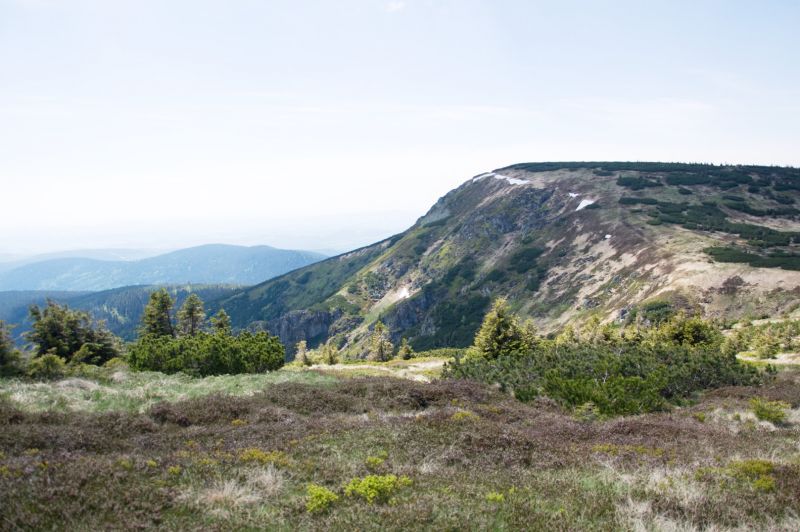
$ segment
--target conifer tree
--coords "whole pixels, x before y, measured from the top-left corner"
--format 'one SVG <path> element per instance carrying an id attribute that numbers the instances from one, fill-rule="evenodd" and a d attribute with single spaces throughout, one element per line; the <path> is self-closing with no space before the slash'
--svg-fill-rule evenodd
<path id="1" fill-rule="evenodd" d="M 201 331 L 205 320 L 205 314 L 203 302 L 200 297 L 193 293 L 187 297 L 177 315 L 178 321 L 178 329 L 182 335 L 189 336 L 194 336 Z"/>
<path id="2" fill-rule="evenodd" d="M 215 331 L 219 334 L 226 335 L 230 335 L 232 332 L 232 326 L 231 321 L 229 316 L 224 309 L 220 309 L 216 315 L 211 318 L 212 325 Z"/>
<path id="3" fill-rule="evenodd" d="M 393 356 L 394 347 L 389 337 L 389 333 L 387 328 L 381 321 L 377 321 L 374 327 L 373 332 L 370 338 L 369 353 L 369 359 L 373 361 L 377 361 L 381 362 L 390 360 Z"/>
<path id="4" fill-rule="evenodd" d="M 35 305 L 30 308 L 31 330 L 25 334 L 26 339 L 35 345 L 35 357 L 53 354 L 67 361 L 74 361 L 98 365 L 120 355 L 119 340 L 106 329 L 104 322 L 94 322 L 88 313 L 71 309 L 48 299 L 46 306 L 42 309 Z"/>
<path id="5" fill-rule="evenodd" d="M 18 375 L 22 371 L 21 364 L 21 358 L 19 353 L 15 347 L 11 335 L 10 328 L 4 322 L 0 320 L 0 377 L 5 377 Z"/>
<path id="6" fill-rule="evenodd" d="M 337 364 L 339 360 L 339 351 L 336 345 L 330 340 L 324 344 L 321 349 L 322 356 L 322 360 L 325 364 L 332 365 Z"/>
<path id="7" fill-rule="evenodd" d="M 535 350 L 540 345 L 542 341 L 535 323 L 530 319 L 526 319 L 521 328 L 521 346 L 523 351 L 529 352 Z"/>
<path id="8" fill-rule="evenodd" d="M 414 352 L 407 339 L 406 338 L 402 338 L 400 346 L 398 352 L 398 357 L 404 360 L 409 360 L 414 357 Z"/>
<path id="9" fill-rule="evenodd" d="M 148 304 L 145 308 L 142 320 L 141 332 L 143 336 L 164 337 L 175 337 L 175 331 L 173 326 L 171 314 L 173 309 L 174 301 L 165 288 L 162 288 L 151 293 Z"/>
<path id="10" fill-rule="evenodd" d="M 494 359 L 502 355 L 519 352 L 523 348 L 522 333 L 516 317 L 512 314 L 506 299 L 502 298 L 495 301 L 491 309 L 486 315 L 480 328 L 475 337 L 474 346 L 479 354 L 485 358 Z"/>

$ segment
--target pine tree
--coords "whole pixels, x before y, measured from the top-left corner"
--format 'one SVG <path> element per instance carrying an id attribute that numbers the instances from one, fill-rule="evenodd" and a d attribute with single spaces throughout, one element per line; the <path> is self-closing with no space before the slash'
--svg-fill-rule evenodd
<path id="1" fill-rule="evenodd" d="M 400 346 L 398 352 L 398 357 L 404 360 L 409 360 L 414 357 L 414 352 L 407 339 L 406 338 L 402 338 Z"/>
<path id="2" fill-rule="evenodd" d="M 178 321 L 178 329 L 183 336 L 194 336 L 201 331 L 205 320 L 205 314 L 203 302 L 196 294 L 192 293 L 187 297 L 177 315 Z"/>
<path id="3" fill-rule="evenodd" d="M 377 361 L 381 362 L 390 360 L 393 356 L 394 347 L 389 338 L 388 328 L 380 321 L 377 321 L 374 327 L 373 332 L 370 338 L 369 353 L 369 359 L 373 361 Z"/>
<path id="4" fill-rule="evenodd" d="M 475 337 L 474 346 L 478 352 L 485 358 L 494 359 L 502 355 L 518 352 L 523 349 L 522 332 L 516 318 L 511 312 L 506 299 L 502 298 L 496 300 L 491 309 L 486 315 L 480 328 Z"/>
<path id="5" fill-rule="evenodd" d="M 175 331 L 173 326 L 171 314 L 173 309 L 174 301 L 165 288 L 151 292 L 148 304 L 144 310 L 142 321 L 141 333 L 143 336 L 164 337 L 175 337 Z"/>
<path id="6" fill-rule="evenodd" d="M 211 318 L 212 325 L 216 333 L 228 336 L 232 334 L 232 326 L 230 318 L 224 309 L 220 309 L 216 315 Z"/>

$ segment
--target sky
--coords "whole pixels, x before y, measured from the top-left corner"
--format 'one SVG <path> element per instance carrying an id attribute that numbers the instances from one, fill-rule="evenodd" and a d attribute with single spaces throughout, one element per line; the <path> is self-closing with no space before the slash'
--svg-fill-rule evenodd
<path id="1" fill-rule="evenodd" d="M 565 160 L 637 160 L 800 165 L 800 3 L 794 0 L 726 1 L 344 0 L 0 0 L 0 255 L 87 248 L 169 249 L 212 242 L 342 251 L 367 244 L 406 229 L 441 196 L 475 174 L 519 162 Z"/>

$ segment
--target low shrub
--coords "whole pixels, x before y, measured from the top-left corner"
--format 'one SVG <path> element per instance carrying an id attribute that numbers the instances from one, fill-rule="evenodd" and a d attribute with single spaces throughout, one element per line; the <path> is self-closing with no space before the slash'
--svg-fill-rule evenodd
<path id="1" fill-rule="evenodd" d="M 369 475 L 361 479 L 352 479 L 345 488 L 345 492 L 347 496 L 356 496 L 364 499 L 367 503 L 372 504 L 376 502 L 387 502 L 392 495 L 402 488 L 411 485 L 412 481 L 407 477 L 390 474 L 388 475 Z"/>
<path id="2" fill-rule="evenodd" d="M 240 451 L 238 456 L 240 461 L 247 463 L 257 463 L 261 465 L 273 464 L 274 465 L 284 466 L 288 465 L 288 458 L 285 453 L 278 451 L 266 451 L 256 448 L 248 448 Z"/>
<path id="3" fill-rule="evenodd" d="M 307 487 L 306 510 L 311 513 L 320 513 L 326 511 L 335 503 L 339 500 L 339 496 L 328 488 L 320 485 L 311 483 Z"/>
<path id="4" fill-rule="evenodd" d="M 679 402 L 702 390 L 732 385 L 751 385 L 761 381 L 758 371 L 738 361 L 734 353 L 721 349 L 724 338 L 715 324 L 696 318 L 677 315 L 651 328 L 600 326 L 598 322 L 579 331 L 568 328 L 554 338 L 533 338 L 531 333 L 524 333 L 515 317 L 506 311 L 501 322 L 496 312 L 488 314 L 475 342 L 491 346 L 493 351 L 475 349 L 445 365 L 442 378 L 469 379 L 500 386 L 504 390 L 511 390 L 520 401 L 530 401 L 541 395 L 546 395 L 567 407 L 576 408 L 591 402 L 601 416 L 635 414 L 666 409 L 670 402 Z"/>
<path id="5" fill-rule="evenodd" d="M 167 373 L 183 372 L 202 376 L 228 374 L 255 373 L 277 370 L 284 364 L 284 349 L 279 339 L 264 332 L 253 334 L 245 331 L 237 336 L 223 334 L 211 334 L 202 332 L 193 336 L 171 337 L 144 336 L 130 347 L 129 361 L 132 369 L 156 371 Z"/>
<path id="6" fill-rule="evenodd" d="M 31 378 L 43 380 L 49 380 L 61 378 L 66 374 L 67 368 L 63 359 L 56 355 L 52 354 L 47 354 L 33 359 L 30 363 L 28 369 L 28 374 Z"/>
<path id="7" fill-rule="evenodd" d="M 781 401 L 770 401 L 757 397 L 750 400 L 750 406 L 752 411 L 759 420 L 766 421 L 779 425 L 786 423 L 788 416 L 786 410 L 790 408 L 791 404 Z"/>

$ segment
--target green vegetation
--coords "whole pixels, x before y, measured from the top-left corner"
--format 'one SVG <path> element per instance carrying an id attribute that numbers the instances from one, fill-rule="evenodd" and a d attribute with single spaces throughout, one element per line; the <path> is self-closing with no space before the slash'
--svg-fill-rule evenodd
<path id="1" fill-rule="evenodd" d="M 35 305 L 30 308 L 30 317 L 32 321 L 32 330 L 26 334 L 26 338 L 35 345 L 34 357 L 41 357 L 45 355 L 55 355 L 65 361 L 99 365 L 120 355 L 120 347 L 118 341 L 105 327 L 103 323 L 94 323 L 88 313 L 73 310 L 49 300 L 44 310 Z"/>
<path id="2" fill-rule="evenodd" d="M 756 397 L 750 400 L 750 406 L 753 412 L 758 419 L 764 421 L 768 421 L 775 424 L 784 424 L 788 418 L 787 411 L 791 406 L 790 404 L 782 401 L 769 401 Z"/>
<path id="3" fill-rule="evenodd" d="M 10 328 L 2 321 L 0 321 L 0 377 L 9 377 L 18 375 L 23 372 L 21 356 L 19 352 L 16 348 L 12 339 Z"/>
<path id="4" fill-rule="evenodd" d="M 245 331 L 233 336 L 230 330 L 230 323 L 224 311 L 219 311 L 213 322 L 215 333 L 204 332 L 205 314 L 202 301 L 196 296 L 189 296 L 178 314 L 178 327 L 174 326 L 172 320 L 173 300 L 164 289 L 152 293 L 143 317 L 142 336 L 129 347 L 129 361 L 132 368 L 138 370 L 159 371 L 165 373 L 183 372 L 202 376 L 244 373 L 259 373 L 276 370 L 284 364 L 284 347 L 277 338 L 262 331 L 255 334 Z"/>
<path id="5" fill-rule="evenodd" d="M 663 183 L 656 179 L 633 176 L 621 176 L 616 181 L 617 185 L 635 190 L 640 190 L 648 188 L 662 187 Z"/>
<path id="6" fill-rule="evenodd" d="M 743 326 L 733 330 L 727 339 L 731 349 L 737 352 L 748 352 L 765 359 L 771 358 L 782 352 L 794 352 L 800 349 L 800 320 L 788 319 L 754 325 L 746 321 Z"/>
<path id="7" fill-rule="evenodd" d="M 115 412 L 144 413 L 158 403 L 182 401 L 220 394 L 230 397 L 252 396 L 270 386 L 285 383 L 298 383 L 324 387 L 336 381 L 333 377 L 315 372 L 280 371 L 260 374 L 224 375 L 200 378 L 181 373 L 167 375 L 159 372 L 131 371 L 123 363 L 97 368 L 88 366 L 67 368 L 67 378 L 61 381 L 39 382 L 20 379 L 0 380 L 0 403 L 3 397 L 12 398 L 17 407 L 27 412 L 93 412 L 100 413 Z"/>
<path id="8" fill-rule="evenodd" d="M 378 502 L 385 503 L 398 491 L 405 486 L 409 486 L 413 483 L 408 477 L 404 476 L 399 477 L 390 473 L 389 475 L 368 475 L 360 479 L 354 479 L 349 482 L 345 488 L 345 494 L 348 496 L 355 496 L 360 497 L 370 504 Z"/>
<path id="9" fill-rule="evenodd" d="M 736 247 L 710 247 L 703 250 L 717 262 L 738 263 L 743 263 L 748 264 L 754 267 L 769 268 L 780 268 L 790 270 L 800 270 L 800 254 L 779 252 L 763 255 L 743 250 Z"/>
<path id="10" fill-rule="evenodd" d="M 723 336 L 715 325 L 698 318 L 691 318 L 679 315 L 650 327 L 635 325 L 622 328 L 591 322 L 579 332 L 569 327 L 552 339 L 537 336 L 527 331 L 509 311 L 505 302 L 500 299 L 487 315 L 483 325 L 476 336 L 474 348 L 464 357 L 458 357 L 446 366 L 443 377 L 454 379 L 466 378 L 500 386 L 513 392 L 518 399 L 528 401 L 543 394 L 573 409 L 590 404 L 604 415 L 634 414 L 665 409 L 670 402 L 679 402 L 702 390 L 724 386 L 759 383 L 760 378 L 755 370 L 737 361 L 734 353 L 722 350 Z"/>
<path id="11" fill-rule="evenodd" d="M 31 361 L 28 366 L 28 370 L 27 374 L 34 379 L 43 380 L 51 380 L 63 377 L 67 372 L 66 364 L 62 358 L 54 354 L 47 354 L 36 358 Z"/>
<path id="12" fill-rule="evenodd" d="M 242 332 L 237 335 L 213 334 L 202 332 L 197 333 L 193 336 L 171 337 L 145 336 L 129 347 L 129 361 L 133 369 L 171 373 L 182 372 L 202 376 L 244 373 L 260 373 L 279 369 L 284 363 L 284 349 L 278 338 L 262 331 L 257 333 Z"/>
<path id="13" fill-rule="evenodd" d="M 323 512 L 329 509 L 332 504 L 339 500 L 339 496 L 328 488 L 312 483 L 307 486 L 307 495 L 306 510 L 309 512 Z"/>
<path id="14" fill-rule="evenodd" d="M 385 325 L 380 320 L 375 323 L 369 342 L 368 359 L 372 361 L 384 362 L 394 358 L 394 347 L 389 338 L 389 334 Z"/>

